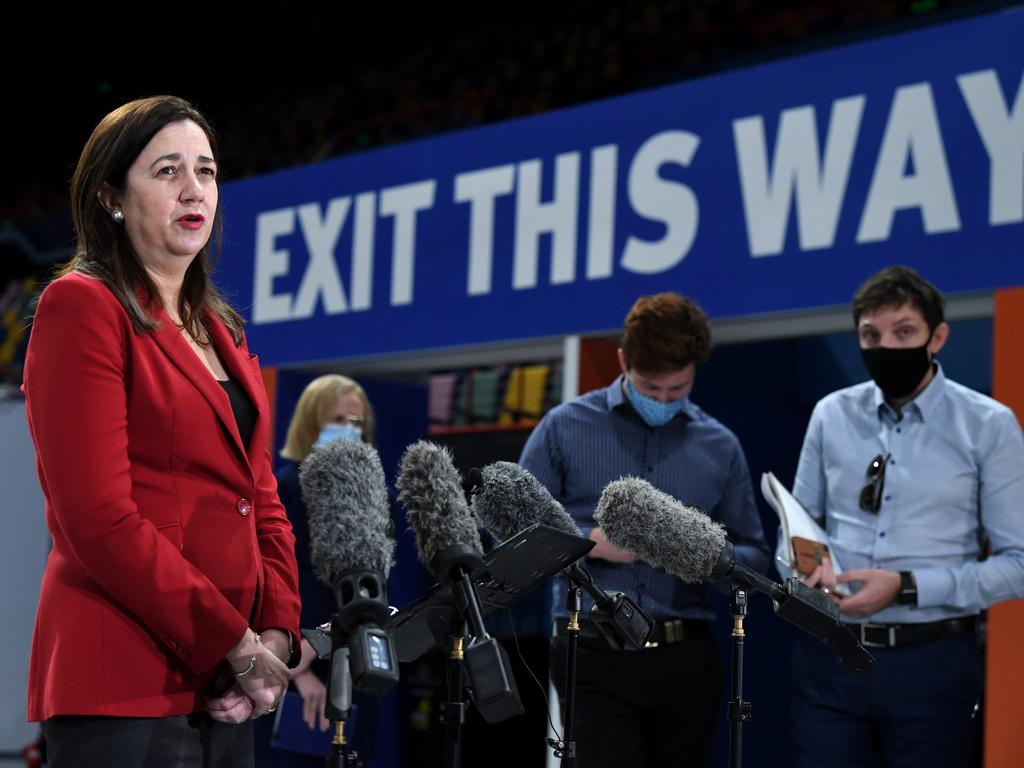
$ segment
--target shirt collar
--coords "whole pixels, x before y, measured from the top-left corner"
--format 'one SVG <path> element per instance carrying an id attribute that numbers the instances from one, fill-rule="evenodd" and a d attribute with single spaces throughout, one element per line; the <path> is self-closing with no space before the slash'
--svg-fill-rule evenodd
<path id="1" fill-rule="evenodd" d="M 945 377 L 940 363 L 934 359 L 935 373 L 925 390 L 903 407 L 904 414 L 916 413 L 922 421 L 926 421 L 936 408 L 944 395 L 945 387 Z M 873 383 L 873 398 L 876 411 L 884 409 L 892 412 L 892 408 L 887 403 L 881 390 L 878 385 Z"/>
<path id="2" fill-rule="evenodd" d="M 608 388 L 607 393 L 607 401 L 609 410 L 615 410 L 629 404 L 624 389 L 624 374 L 620 374 Z"/>

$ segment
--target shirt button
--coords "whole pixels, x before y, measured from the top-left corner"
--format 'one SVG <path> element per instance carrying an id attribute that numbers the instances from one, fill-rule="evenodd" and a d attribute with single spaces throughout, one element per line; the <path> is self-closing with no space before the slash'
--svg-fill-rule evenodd
<path id="1" fill-rule="evenodd" d="M 890 501 L 892 497 L 890 496 L 892 495 L 886 495 L 884 498 L 885 501 Z"/>
<path id="2" fill-rule="evenodd" d="M 886 535 L 887 534 L 883 531 L 884 532 L 880 532 L 879 535 L 880 538 L 884 538 Z"/>
<path id="3" fill-rule="evenodd" d="M 897 427 L 896 431 L 897 433 L 901 433 L 901 428 Z"/>
<path id="4" fill-rule="evenodd" d="M 238 500 L 236 505 L 238 512 L 243 516 L 248 516 L 252 509 L 252 504 L 248 499 L 242 498 Z"/>

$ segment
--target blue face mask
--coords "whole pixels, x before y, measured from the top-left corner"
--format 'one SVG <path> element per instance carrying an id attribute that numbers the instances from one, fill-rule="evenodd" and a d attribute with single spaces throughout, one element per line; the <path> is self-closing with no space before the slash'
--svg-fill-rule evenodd
<path id="1" fill-rule="evenodd" d="M 637 392 L 627 377 L 625 381 L 626 392 L 631 404 L 646 424 L 652 427 L 658 427 L 663 426 L 685 409 L 687 402 L 687 397 L 665 403 Z"/>
<path id="2" fill-rule="evenodd" d="M 315 443 L 319 445 L 330 443 L 339 440 L 347 440 L 362 441 L 362 429 L 350 424 L 339 424 L 329 423 L 323 427 Z"/>

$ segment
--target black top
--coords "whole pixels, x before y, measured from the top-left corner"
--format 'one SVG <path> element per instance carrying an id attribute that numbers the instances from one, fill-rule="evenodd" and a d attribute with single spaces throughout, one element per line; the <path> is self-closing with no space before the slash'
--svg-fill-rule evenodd
<path id="1" fill-rule="evenodd" d="M 233 379 L 218 381 L 227 394 L 236 420 L 236 424 L 244 446 L 248 449 L 253 433 L 258 412 L 241 385 Z"/>

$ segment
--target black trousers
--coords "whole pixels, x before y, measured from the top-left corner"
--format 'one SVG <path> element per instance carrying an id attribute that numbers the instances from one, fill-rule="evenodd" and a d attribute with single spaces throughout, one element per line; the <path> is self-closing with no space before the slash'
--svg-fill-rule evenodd
<path id="1" fill-rule="evenodd" d="M 977 636 L 972 633 L 946 637 L 928 643 L 891 648 L 870 648 L 876 662 L 872 671 L 860 678 L 843 669 L 824 645 L 802 634 L 794 645 L 792 659 L 791 719 L 797 750 L 797 765 L 806 768 L 964 768 L 968 765 L 973 733 L 973 711 L 982 694 L 982 659 Z"/>
<path id="2" fill-rule="evenodd" d="M 216 722 L 202 712 L 193 715 L 161 718 L 101 717 L 95 716 L 56 716 L 44 722 L 43 727 L 47 748 L 47 764 L 49 768 L 202 768 L 253 768 L 253 744 L 251 723 L 232 725 Z"/>
<path id="3" fill-rule="evenodd" d="M 724 690 L 724 669 L 710 625 L 708 631 L 695 634 L 683 642 L 635 651 L 613 651 L 601 640 L 581 639 L 578 653 L 576 699 L 576 751 L 578 768 L 670 768 L 676 765 L 697 768 L 708 764 Z M 552 640 L 551 673 L 559 695 L 564 719 L 567 637 L 557 637 Z"/>

